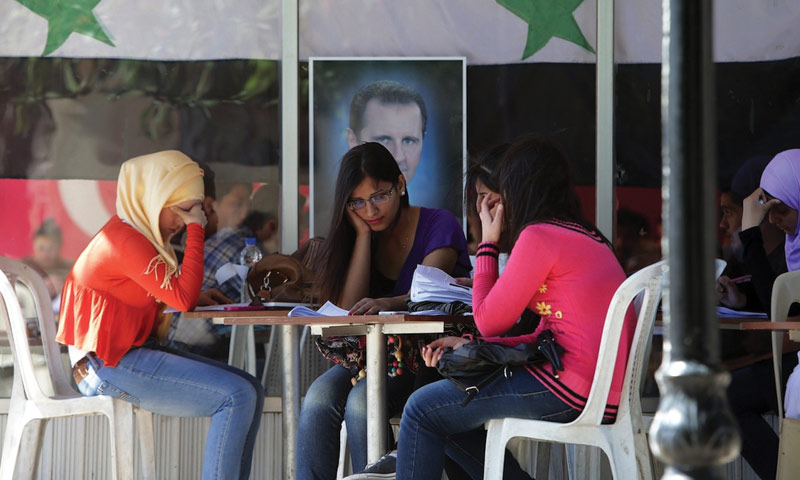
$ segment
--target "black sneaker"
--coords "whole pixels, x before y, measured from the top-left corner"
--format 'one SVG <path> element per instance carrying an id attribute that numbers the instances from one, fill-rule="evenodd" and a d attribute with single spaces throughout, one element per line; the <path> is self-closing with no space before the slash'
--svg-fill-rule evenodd
<path id="1" fill-rule="evenodd" d="M 394 480 L 396 477 L 396 467 L 397 457 L 395 451 L 384 455 L 376 462 L 368 465 L 362 472 L 347 477 L 343 480 Z"/>

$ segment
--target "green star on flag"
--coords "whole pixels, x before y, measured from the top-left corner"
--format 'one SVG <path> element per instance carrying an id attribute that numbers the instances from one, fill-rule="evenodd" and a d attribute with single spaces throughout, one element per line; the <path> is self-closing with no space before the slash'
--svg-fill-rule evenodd
<path id="1" fill-rule="evenodd" d="M 595 52 L 582 33 L 572 14 L 585 0 L 495 0 L 501 5 L 523 20 L 528 24 L 527 42 L 521 60 L 527 59 L 545 46 L 552 37 L 557 37 L 575 44 L 594 54 Z"/>
<path id="2" fill-rule="evenodd" d="M 41 0 L 18 0 L 16 1 L 48 21 L 48 30 L 47 41 L 42 56 L 47 56 L 60 47 L 73 32 L 89 36 L 113 47 L 113 43 L 105 33 L 92 11 L 101 0 L 69 0 L 63 1 Z"/>

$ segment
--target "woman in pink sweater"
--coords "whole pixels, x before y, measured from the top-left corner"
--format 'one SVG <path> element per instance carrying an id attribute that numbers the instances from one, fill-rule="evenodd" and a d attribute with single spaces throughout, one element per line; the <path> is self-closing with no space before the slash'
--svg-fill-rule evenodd
<path id="1" fill-rule="evenodd" d="M 402 415 L 397 462 L 397 479 L 421 479 L 440 478 L 445 455 L 454 459 L 474 478 L 482 478 L 485 439 L 484 422 L 492 418 L 515 417 L 563 422 L 574 420 L 585 404 L 592 383 L 605 317 L 611 298 L 625 276 L 608 242 L 596 228 L 582 218 L 579 201 L 572 185 L 567 159 L 557 145 L 542 137 L 530 136 L 517 142 L 509 148 L 493 175 L 502 196 L 495 206 L 485 196 L 478 207 L 482 224 L 482 240 L 477 253 L 473 298 L 474 318 L 484 341 L 515 345 L 534 342 L 541 331 L 549 328 L 565 351 L 561 357 L 564 370 L 556 377 L 549 363 L 513 369 L 511 377 L 500 378 L 482 390 L 463 408 L 464 393 L 446 379 L 419 389 L 410 397 Z M 635 318 L 631 314 L 624 328 L 607 408 L 608 420 L 613 421 L 619 399 Z M 512 327 L 526 307 L 540 315 L 541 321 L 535 333 L 514 337 L 500 337 Z M 458 348 L 469 340 L 456 337 L 438 339 L 423 349 L 427 365 L 435 366 L 446 347 Z M 513 245 L 503 276 L 498 276 L 497 258 L 501 242 Z M 506 478 L 529 478 L 508 454 L 505 468 Z"/>

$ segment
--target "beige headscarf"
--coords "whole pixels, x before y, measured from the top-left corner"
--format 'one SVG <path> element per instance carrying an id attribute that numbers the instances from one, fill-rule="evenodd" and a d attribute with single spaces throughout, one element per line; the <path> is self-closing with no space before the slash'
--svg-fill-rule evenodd
<path id="1" fill-rule="evenodd" d="M 204 191 L 202 179 L 203 172 L 200 166 L 180 151 L 170 150 L 132 158 L 122 164 L 117 185 L 116 212 L 120 218 L 135 228 L 151 242 L 159 253 L 152 259 L 145 273 L 156 272 L 156 267 L 161 263 L 165 264 L 166 274 L 160 288 L 171 288 L 171 277 L 177 273 L 178 263 L 173 247 L 162 238 L 159 227 L 159 216 L 162 209 L 190 200 L 203 199 Z"/>

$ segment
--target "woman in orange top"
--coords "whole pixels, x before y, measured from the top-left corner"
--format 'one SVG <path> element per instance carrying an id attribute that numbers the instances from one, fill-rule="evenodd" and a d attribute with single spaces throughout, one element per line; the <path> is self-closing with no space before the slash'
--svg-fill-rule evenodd
<path id="1" fill-rule="evenodd" d="M 75 263 L 64 284 L 57 340 L 69 346 L 75 379 L 82 394 L 88 396 L 104 394 L 121 398 L 152 412 L 170 416 L 211 416 L 211 425 L 206 442 L 202 478 L 248 478 L 263 404 L 263 390 L 259 381 L 245 372 L 205 358 L 161 348 L 154 336 L 161 306 L 168 305 L 182 311 L 191 310 L 197 304 L 203 275 L 203 242 L 206 219 L 202 209 L 203 192 L 202 171 L 196 163 L 179 151 L 164 151 L 131 159 L 122 164 L 117 185 L 116 213 L 94 237 Z M 182 266 L 178 264 L 169 239 L 185 227 L 187 231 L 186 249 Z"/>

